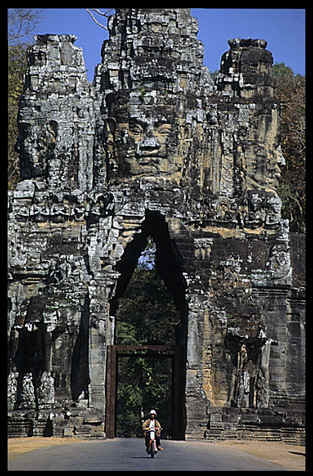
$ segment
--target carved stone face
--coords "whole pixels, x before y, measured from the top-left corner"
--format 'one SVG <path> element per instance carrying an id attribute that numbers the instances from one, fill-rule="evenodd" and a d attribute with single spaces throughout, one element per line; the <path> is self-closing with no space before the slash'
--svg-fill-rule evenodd
<path id="1" fill-rule="evenodd" d="M 55 121 L 51 120 L 42 126 L 25 123 L 20 124 L 19 136 L 17 145 L 17 149 L 21 157 L 21 161 L 23 165 L 23 178 L 38 177 L 46 174 L 47 160 L 50 160 L 56 144 L 56 140 L 58 132 L 58 125 Z"/>
<path id="2" fill-rule="evenodd" d="M 286 162 L 281 149 L 281 148 L 280 144 L 278 147 L 275 147 L 273 153 L 272 168 L 269 167 L 269 178 L 271 182 L 272 180 L 273 186 L 273 187 L 277 187 L 279 183 L 281 176 L 281 167 L 286 165 Z"/>
<path id="3" fill-rule="evenodd" d="M 266 148 L 262 147 L 262 144 L 257 146 L 247 146 L 246 154 L 247 166 L 247 186 L 251 189 L 266 188 L 270 190 L 275 191 L 278 187 L 281 175 L 281 166 L 286 164 L 285 163 L 283 156 L 275 151 L 270 151 Z"/>
<path id="4" fill-rule="evenodd" d="M 266 188 L 273 191 L 277 190 L 281 176 L 281 167 L 285 165 L 285 160 L 282 154 L 281 148 L 271 144 L 263 144 L 260 143 L 252 145 L 247 145 L 246 148 L 247 180 L 248 188 Z"/>
<path id="5" fill-rule="evenodd" d="M 124 103 L 120 109 L 114 107 L 114 115 L 110 115 L 111 123 L 108 141 L 112 143 L 111 166 L 115 167 L 114 175 L 121 178 L 162 177 L 169 177 L 177 174 L 181 167 L 181 159 L 178 152 L 178 126 L 173 106 L 160 104 L 157 98 L 150 95 L 151 101 L 149 105 L 141 104 L 134 106 Z"/>
<path id="6" fill-rule="evenodd" d="M 164 174 L 166 175 L 175 170 L 168 155 L 169 136 L 172 130 L 172 124 L 160 119 L 142 115 L 140 118 L 131 118 L 128 123 L 117 124 L 116 138 L 120 167 L 124 173 L 131 176 L 136 175 L 140 176 L 153 174 Z"/>

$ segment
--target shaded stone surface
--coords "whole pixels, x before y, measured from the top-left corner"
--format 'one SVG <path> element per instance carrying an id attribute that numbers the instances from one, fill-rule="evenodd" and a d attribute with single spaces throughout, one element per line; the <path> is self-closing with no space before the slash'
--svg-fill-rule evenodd
<path id="1" fill-rule="evenodd" d="M 76 47 L 74 35 L 37 35 L 35 44 L 29 48 L 23 95 L 20 100 L 18 145 L 22 179 L 8 199 L 9 289 L 8 324 L 9 352 L 9 410 L 13 420 L 19 411 L 26 418 L 27 411 L 42 412 L 42 420 L 54 419 L 54 432 L 92 431 L 85 416 L 92 412 L 103 435 L 105 426 L 107 345 L 114 345 L 114 323 L 119 301 L 149 237 L 156 242 L 156 267 L 172 294 L 181 317 L 176 343 L 184 348 L 185 362 L 185 437 L 203 437 L 208 431 L 236 429 L 238 410 L 251 408 L 253 417 L 241 421 L 240 425 L 257 425 L 264 420 L 264 409 L 271 411 L 273 426 L 277 409 L 284 408 L 286 421 L 296 421 L 302 430 L 304 420 L 293 418 L 293 408 L 302 413 L 305 386 L 304 237 L 289 233 L 287 220 L 281 217 L 281 201 L 276 191 L 283 161 L 279 140 L 280 107 L 273 92 L 271 69 L 273 59 L 264 39 L 230 39 L 230 49 L 222 56 L 220 71 L 214 83 L 203 63 L 203 46 L 197 38 L 197 23 L 187 9 L 118 9 L 108 22 L 110 37 L 102 43 L 102 63 L 96 67 L 93 84 L 88 83 L 81 49 Z"/>

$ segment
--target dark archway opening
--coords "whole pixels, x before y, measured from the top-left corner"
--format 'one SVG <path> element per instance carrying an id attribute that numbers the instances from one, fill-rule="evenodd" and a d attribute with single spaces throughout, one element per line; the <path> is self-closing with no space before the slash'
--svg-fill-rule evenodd
<path id="1" fill-rule="evenodd" d="M 170 238 L 168 227 L 164 217 L 158 212 L 154 212 L 148 211 L 140 233 L 136 234 L 133 240 L 126 248 L 121 260 L 117 265 L 117 269 L 121 274 L 117 284 L 115 295 L 111 302 L 111 315 L 115 315 L 118 307 L 120 298 L 123 296 L 133 273 L 138 263 L 139 257 L 146 247 L 149 239 L 151 237 L 156 246 L 155 267 L 156 271 L 164 282 L 174 301 L 176 308 L 180 314 L 183 325 L 186 315 L 186 310 L 185 293 L 186 285 L 183 273 L 181 257 L 174 240 Z"/>
<path id="2" fill-rule="evenodd" d="M 111 438 L 117 436 L 117 431 L 123 432 L 118 436 L 137 436 L 137 431 L 140 437 L 140 429 L 143 418 L 147 417 L 144 411 L 143 404 L 150 408 L 152 401 L 155 403 L 153 390 L 143 397 L 142 387 L 138 389 L 140 393 L 135 394 L 133 398 L 140 397 L 139 405 L 135 401 L 135 407 L 129 405 L 136 410 L 132 417 L 133 421 L 130 426 L 126 429 L 127 421 L 130 415 L 128 413 L 117 415 L 118 403 L 117 395 L 119 383 L 125 383 L 118 373 L 118 363 L 126 357 L 133 357 L 142 359 L 149 364 L 149 360 L 157 361 L 158 366 L 162 361 L 163 367 L 166 360 L 170 367 L 170 372 L 166 373 L 164 367 L 161 373 L 162 377 L 167 379 L 166 383 L 163 382 L 163 392 L 168 392 L 168 400 L 161 401 L 153 406 L 157 411 L 160 418 L 165 418 L 161 422 L 164 429 L 163 437 L 181 440 L 185 438 L 185 407 L 184 403 L 185 387 L 185 353 L 182 346 L 151 345 L 131 346 L 112 345 L 108 347 L 106 390 L 106 437 Z M 129 395 L 133 393 L 133 388 L 136 382 L 130 378 L 128 382 L 129 386 L 129 394 L 126 387 L 126 402 L 121 401 L 120 406 L 128 408 Z M 156 385 L 162 385 L 162 381 L 159 374 L 153 374 Z M 130 363 L 128 359 L 126 366 Z M 132 368 L 135 368 L 133 361 Z"/>
<path id="3" fill-rule="evenodd" d="M 153 407 L 157 412 L 157 417 L 162 426 L 162 431 L 161 435 L 162 439 L 173 437 L 173 387 L 174 357 L 165 353 L 149 352 L 144 354 L 139 352 L 128 353 L 124 351 L 126 353 L 119 352 L 117 358 L 117 391 L 116 414 L 116 436 L 121 437 L 142 437 L 142 421 L 148 417 L 148 413 Z"/>
<path id="4" fill-rule="evenodd" d="M 147 212 L 141 231 L 127 247 L 117 269 L 121 274 L 117 284 L 115 296 L 111 303 L 111 315 L 116 315 L 115 347 L 136 345 L 136 352 L 129 355 L 123 355 L 118 351 L 113 365 L 115 374 L 112 385 L 107 388 L 114 396 L 109 397 L 108 401 L 114 401 L 114 423 L 110 423 L 112 436 L 140 436 L 142 418 L 146 417 L 150 407 L 157 409 L 164 428 L 163 437 L 183 439 L 185 426 L 185 374 L 186 320 L 185 281 L 182 270 L 182 262 L 174 240 L 170 238 L 166 220 L 157 212 Z M 144 266 L 137 268 L 138 261 L 150 240 L 155 244 L 155 264 L 150 270 Z M 152 347 L 157 345 L 171 347 L 171 354 L 153 352 Z M 150 346 L 149 355 L 143 355 L 140 348 Z"/>

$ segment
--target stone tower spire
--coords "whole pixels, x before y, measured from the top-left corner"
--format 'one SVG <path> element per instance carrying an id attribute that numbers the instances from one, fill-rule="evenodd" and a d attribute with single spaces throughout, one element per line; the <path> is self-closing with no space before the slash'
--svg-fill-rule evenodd
<path id="1" fill-rule="evenodd" d="M 19 134 L 17 146 L 20 155 L 21 179 L 35 179 L 37 183 L 59 192 L 78 189 L 86 191 L 92 189 L 92 158 L 94 127 L 93 100 L 86 74 L 86 70 L 82 50 L 74 45 L 77 36 L 66 34 L 62 35 L 44 34 L 35 36 L 36 43 L 28 49 L 28 65 L 25 75 L 24 90 L 20 100 L 19 113 Z"/>
<path id="2" fill-rule="evenodd" d="M 95 80 L 97 85 L 103 92 L 114 91 L 121 89 L 135 89 L 143 85 L 154 83 L 176 92 L 187 89 L 194 90 L 199 87 L 199 79 L 202 75 L 206 76 L 207 83 L 211 83 L 207 69 L 203 67 L 203 45 L 197 38 L 198 29 L 197 20 L 191 16 L 190 9 L 130 9 L 116 9 L 116 14 L 110 17 L 108 24 L 110 36 L 109 40 L 104 41 L 102 49 L 102 64 L 98 66 Z"/>
<path id="3" fill-rule="evenodd" d="M 194 139 L 205 135 L 205 97 L 213 91 L 213 83 L 207 69 L 203 64 L 203 45 L 197 38 L 198 28 L 196 20 L 191 17 L 189 9 L 117 9 L 116 13 L 108 20 L 109 39 L 104 41 L 102 49 L 102 63 L 97 67 L 94 82 L 98 104 L 97 128 L 99 132 L 96 143 L 95 165 L 97 172 L 96 187 L 100 189 L 105 181 L 112 183 L 142 179 L 149 179 L 175 184 L 187 185 L 190 181 L 189 169 L 192 161 L 194 168 L 200 170 L 202 148 L 195 145 Z M 104 171 L 104 163 L 108 164 Z"/>
<path id="4" fill-rule="evenodd" d="M 251 98 L 254 96 L 273 97 L 273 82 L 271 73 L 273 61 L 272 53 L 266 49 L 267 43 L 265 40 L 255 39 L 245 39 L 235 38 L 228 41 L 230 49 L 222 55 L 221 62 L 220 71 L 217 77 L 217 89 L 225 94 L 247 98 Z"/>

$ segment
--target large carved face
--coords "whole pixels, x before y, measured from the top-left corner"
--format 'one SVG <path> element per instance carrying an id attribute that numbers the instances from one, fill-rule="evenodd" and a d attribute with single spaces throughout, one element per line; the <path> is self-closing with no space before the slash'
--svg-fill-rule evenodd
<path id="1" fill-rule="evenodd" d="M 285 165 L 285 160 L 281 152 L 280 148 L 272 150 L 262 144 L 256 144 L 246 146 L 247 182 L 248 189 L 268 188 L 270 190 L 275 191 L 278 187 L 281 175 L 281 166 Z"/>
<path id="2" fill-rule="evenodd" d="M 58 133 L 58 125 L 56 121 L 51 120 L 42 125 L 34 125 L 26 123 L 21 123 L 19 129 L 19 136 L 17 145 L 17 149 L 20 155 L 22 168 L 21 171 L 23 178 L 33 178 L 45 175 L 46 173 L 47 161 L 51 159 L 53 150 L 54 150 Z"/>
<path id="3" fill-rule="evenodd" d="M 128 175 L 167 174 L 175 170 L 170 158 L 168 149 L 170 136 L 173 128 L 172 124 L 165 119 L 141 115 L 140 118 L 130 118 L 129 123 L 117 124 L 116 142 L 121 170 Z"/>
<path id="4" fill-rule="evenodd" d="M 135 106 L 123 104 L 120 109 L 114 108 L 115 115 L 111 115 L 110 131 L 112 144 L 112 156 L 115 169 L 114 175 L 122 178 L 159 177 L 169 177 L 178 174 L 181 167 L 181 160 L 178 153 L 178 127 L 173 106 L 158 104 L 155 96 L 149 96 L 151 100 L 149 104 L 140 104 Z"/>
<path id="5" fill-rule="evenodd" d="M 247 182 L 248 188 L 265 188 L 272 191 L 276 191 L 280 181 L 281 173 L 281 167 L 285 165 L 285 160 L 282 153 L 281 147 L 279 146 L 278 123 L 277 110 L 273 108 L 271 117 L 268 120 L 265 115 L 260 117 L 256 131 L 255 140 L 245 145 L 245 149 L 247 173 Z"/>

